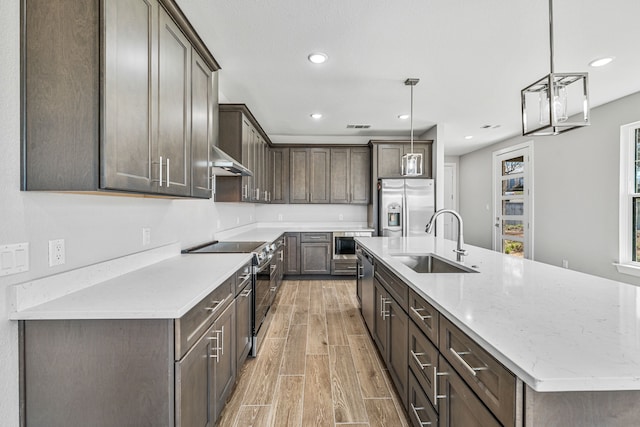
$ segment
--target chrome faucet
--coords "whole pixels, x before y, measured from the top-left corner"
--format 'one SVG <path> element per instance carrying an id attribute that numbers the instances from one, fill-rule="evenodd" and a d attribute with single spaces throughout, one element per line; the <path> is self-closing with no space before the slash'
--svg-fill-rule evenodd
<path id="1" fill-rule="evenodd" d="M 457 261 L 462 261 L 462 257 L 467 255 L 468 251 L 463 248 L 463 221 L 460 214 L 453 210 L 449 209 L 442 209 L 435 212 L 430 219 L 426 227 L 425 233 L 431 233 L 437 217 L 442 214 L 449 213 L 456 217 L 458 222 L 457 249 L 453 250 L 457 255 Z"/>

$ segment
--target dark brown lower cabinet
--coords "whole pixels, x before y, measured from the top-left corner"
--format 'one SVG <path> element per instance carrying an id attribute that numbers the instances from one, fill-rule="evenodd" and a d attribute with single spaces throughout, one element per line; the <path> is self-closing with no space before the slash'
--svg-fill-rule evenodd
<path id="1" fill-rule="evenodd" d="M 457 373 L 447 362 L 442 356 L 439 356 L 439 364 L 438 387 L 437 391 L 439 403 L 439 427 L 501 427 L 501 425 L 482 402 L 466 384 Z"/>
<path id="2" fill-rule="evenodd" d="M 284 242 L 285 247 L 284 252 L 284 275 L 300 275 L 300 233 L 285 233 Z"/>
<path id="3" fill-rule="evenodd" d="M 385 362 L 402 403 L 407 409 L 408 356 L 408 316 L 386 290 L 378 280 L 374 277 L 374 296 L 378 309 L 374 321 L 374 340 Z"/>

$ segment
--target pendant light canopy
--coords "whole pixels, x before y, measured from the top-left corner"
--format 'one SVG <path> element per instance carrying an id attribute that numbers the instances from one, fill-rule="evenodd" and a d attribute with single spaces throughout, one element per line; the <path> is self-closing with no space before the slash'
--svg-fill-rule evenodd
<path id="1" fill-rule="evenodd" d="M 521 91 L 522 121 L 523 135 L 556 135 L 580 127 L 589 125 L 588 73 L 554 73 L 553 8 L 553 0 L 549 0 L 549 30 L 550 52 L 550 73 Z"/>
<path id="2" fill-rule="evenodd" d="M 411 139 L 410 152 L 404 155 L 403 155 L 401 163 L 401 176 L 417 176 L 422 175 L 423 167 L 422 153 L 413 153 L 413 142 L 414 138 L 413 125 L 413 87 L 419 83 L 419 79 L 415 78 L 407 78 L 404 84 L 410 86 L 411 90 L 411 108 L 410 115 Z"/>

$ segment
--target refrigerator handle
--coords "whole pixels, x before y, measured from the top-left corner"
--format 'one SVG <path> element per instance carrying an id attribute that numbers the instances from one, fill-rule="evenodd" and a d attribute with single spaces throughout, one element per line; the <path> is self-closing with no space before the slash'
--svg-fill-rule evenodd
<path id="1" fill-rule="evenodd" d="M 406 193 L 406 188 L 403 195 L 402 204 L 402 236 L 409 236 L 409 227 L 408 220 L 409 216 L 407 210 L 408 212 L 408 201 Z"/>

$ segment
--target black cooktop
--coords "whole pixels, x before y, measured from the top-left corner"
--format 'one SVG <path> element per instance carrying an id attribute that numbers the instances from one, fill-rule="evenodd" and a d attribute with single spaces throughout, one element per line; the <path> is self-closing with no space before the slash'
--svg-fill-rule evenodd
<path id="1" fill-rule="evenodd" d="M 265 244 L 265 242 L 225 242 L 213 241 L 183 250 L 182 253 L 249 253 L 256 252 L 259 248 Z"/>

